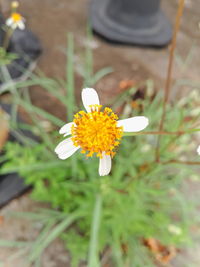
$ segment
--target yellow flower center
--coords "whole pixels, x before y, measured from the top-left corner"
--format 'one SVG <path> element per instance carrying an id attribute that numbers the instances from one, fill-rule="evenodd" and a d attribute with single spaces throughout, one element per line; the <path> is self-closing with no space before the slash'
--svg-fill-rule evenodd
<path id="1" fill-rule="evenodd" d="M 101 105 L 91 105 L 91 112 L 87 113 L 85 111 L 81 111 L 74 115 L 74 121 L 73 119 L 74 124 L 72 127 L 72 140 L 75 146 L 80 146 L 82 149 L 82 153 L 88 152 L 87 156 L 89 157 L 93 155 L 93 153 L 97 153 L 97 156 L 101 158 L 104 151 L 108 155 L 114 156 L 115 152 L 112 151 L 119 145 L 119 141 L 122 137 L 123 127 L 117 127 L 117 119 L 118 119 L 117 115 L 113 113 L 111 109 L 106 107 L 103 111 Z"/>
<path id="2" fill-rule="evenodd" d="M 12 13 L 12 15 L 11 16 L 14 22 L 18 22 L 22 20 L 22 16 L 18 13 Z"/>

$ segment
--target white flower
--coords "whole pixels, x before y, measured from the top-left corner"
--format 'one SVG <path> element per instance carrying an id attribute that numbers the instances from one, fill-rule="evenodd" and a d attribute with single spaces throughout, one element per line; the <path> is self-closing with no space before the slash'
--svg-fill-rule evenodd
<path id="1" fill-rule="evenodd" d="M 200 144 L 197 149 L 197 152 L 200 156 Z"/>
<path id="2" fill-rule="evenodd" d="M 11 8 L 13 9 L 17 9 L 19 6 L 19 2 L 17 1 L 13 1 L 11 4 Z"/>
<path id="3" fill-rule="evenodd" d="M 25 28 L 25 19 L 21 16 L 22 15 L 16 12 L 15 12 L 13 13 L 12 13 L 10 17 L 6 20 L 6 25 L 14 30 L 17 28 L 21 29 L 19 30 L 24 30 Z"/>
<path id="4" fill-rule="evenodd" d="M 103 111 L 100 104 L 97 92 L 91 88 L 86 88 L 82 90 L 82 102 L 87 112 L 81 111 L 75 114 L 73 122 L 67 123 L 60 129 L 59 133 L 65 136 L 71 135 L 72 136 L 59 143 L 55 149 L 55 151 L 60 159 L 66 159 L 75 153 L 78 149 L 82 149 L 81 153 L 87 153 L 88 158 L 95 153 L 100 158 L 99 163 L 99 176 L 109 175 L 111 168 L 111 159 L 115 153 L 113 150 L 119 145 L 119 142 L 124 132 L 138 132 L 146 128 L 148 124 L 148 118 L 141 116 L 137 116 L 122 120 L 118 120 L 117 115 L 113 113 L 111 109 L 106 107 Z"/>

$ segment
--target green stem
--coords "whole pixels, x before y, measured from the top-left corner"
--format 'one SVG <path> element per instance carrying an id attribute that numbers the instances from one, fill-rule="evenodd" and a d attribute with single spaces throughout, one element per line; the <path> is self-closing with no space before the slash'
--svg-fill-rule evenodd
<path id="1" fill-rule="evenodd" d="M 2 46 L 5 50 L 6 52 L 7 50 L 9 45 L 10 39 L 13 33 L 13 29 L 9 27 L 6 31 L 5 38 L 4 36 L 3 46 Z"/>
<path id="2" fill-rule="evenodd" d="M 189 133 L 196 132 L 200 131 L 200 128 L 195 128 L 197 129 L 190 129 L 184 133 Z"/>
<path id="3" fill-rule="evenodd" d="M 196 128 L 198 129 L 191 129 L 180 131 L 175 132 L 163 131 L 157 131 L 141 132 L 125 132 L 124 131 L 123 136 L 130 136 L 147 135 L 181 135 L 195 132 L 199 132 L 200 130 L 200 128 Z"/>
<path id="4" fill-rule="evenodd" d="M 91 235 L 89 247 L 88 263 L 88 267 L 97 267 L 99 266 L 98 257 L 98 241 L 100 222 L 102 206 L 102 198 L 101 194 L 97 194 L 93 213 L 93 216 L 91 228 Z"/>

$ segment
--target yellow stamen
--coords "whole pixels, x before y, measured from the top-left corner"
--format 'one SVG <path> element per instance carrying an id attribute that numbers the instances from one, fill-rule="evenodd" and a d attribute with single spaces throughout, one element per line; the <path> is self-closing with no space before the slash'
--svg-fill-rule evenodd
<path id="1" fill-rule="evenodd" d="M 22 16 L 18 13 L 12 13 L 12 15 L 11 16 L 14 22 L 18 22 L 22 20 Z"/>
<path id="2" fill-rule="evenodd" d="M 101 111 L 102 107 L 101 105 L 91 105 L 91 112 L 87 113 L 85 111 L 81 111 L 74 115 L 74 121 L 73 119 L 74 124 L 72 127 L 72 140 L 75 146 L 80 146 L 82 149 L 82 153 L 88 153 L 87 156 L 89 157 L 96 153 L 98 157 L 102 158 L 102 153 L 104 152 L 108 155 L 114 156 L 115 152 L 112 151 L 119 145 L 119 141 L 122 137 L 123 127 L 117 127 L 117 120 L 118 118 L 116 114 L 114 114 L 110 108 L 106 108 Z"/>

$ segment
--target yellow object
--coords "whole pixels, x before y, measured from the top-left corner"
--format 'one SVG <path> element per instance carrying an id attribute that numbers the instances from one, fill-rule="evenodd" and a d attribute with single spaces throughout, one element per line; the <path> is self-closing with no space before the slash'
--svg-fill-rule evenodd
<path id="1" fill-rule="evenodd" d="M 14 22 L 18 22 L 22 20 L 22 16 L 18 13 L 14 12 L 16 13 L 12 13 L 11 18 L 12 18 Z"/>
<path id="2" fill-rule="evenodd" d="M 72 140 L 75 146 L 80 146 L 82 149 L 82 153 L 88 152 L 87 156 L 89 157 L 93 155 L 93 153 L 97 153 L 97 157 L 102 158 L 102 154 L 104 151 L 106 155 L 113 157 L 115 153 L 113 151 L 119 144 L 119 140 L 121 139 L 123 131 L 123 127 L 117 127 L 117 119 L 118 119 L 117 115 L 113 113 L 111 109 L 106 107 L 103 111 L 101 105 L 91 105 L 91 112 L 87 113 L 85 111 L 81 111 L 74 115 L 74 121 L 73 119 L 74 124 L 71 131 L 72 133 Z"/>

